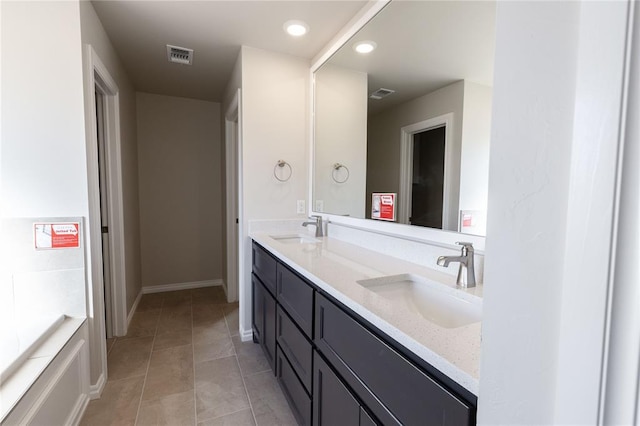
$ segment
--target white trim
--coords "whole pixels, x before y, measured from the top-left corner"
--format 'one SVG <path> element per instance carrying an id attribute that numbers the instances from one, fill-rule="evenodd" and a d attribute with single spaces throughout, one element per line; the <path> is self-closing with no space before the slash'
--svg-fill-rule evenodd
<path id="1" fill-rule="evenodd" d="M 400 153 L 400 174 L 399 178 L 400 190 L 398 197 L 398 222 L 408 225 L 412 206 L 411 200 L 413 169 L 413 134 L 445 126 L 444 180 L 443 185 L 443 202 L 442 225 L 444 230 L 458 231 L 457 220 L 457 204 L 454 200 L 451 186 L 454 180 L 452 175 L 456 169 L 454 162 L 454 149 L 452 141 L 454 114 L 448 113 L 410 125 L 401 128 L 400 139 L 401 148 Z M 455 223 L 451 222 L 456 217 Z"/>
<path id="2" fill-rule="evenodd" d="M 253 338 L 253 331 L 250 327 L 247 331 L 247 329 L 240 329 L 240 338 L 242 342 L 247 342 L 252 340 Z"/>
<path id="3" fill-rule="evenodd" d="M 103 391 L 106 384 L 106 376 L 105 374 L 101 374 L 95 384 L 90 385 L 89 390 L 89 397 L 91 400 L 98 399 L 101 397 Z"/>
<path id="4" fill-rule="evenodd" d="M 131 322 L 139 304 L 143 294 L 142 289 L 141 289 L 138 294 L 128 315 L 127 320 L 127 328 L 130 326 Z"/>
<path id="5" fill-rule="evenodd" d="M 214 280 L 206 280 L 202 281 L 190 282 L 177 283 L 153 286 L 143 286 L 141 292 L 143 294 L 147 294 L 165 292 L 198 288 L 218 286 L 223 286 L 223 279 L 216 279 Z"/>
<path id="6" fill-rule="evenodd" d="M 69 425 L 79 425 L 81 421 L 87 407 L 90 401 L 89 395 L 82 393 L 76 402 L 76 404 L 71 411 L 67 420 Z"/>
<path id="7" fill-rule="evenodd" d="M 381 11 L 392 0 L 373 0 L 365 5 L 335 36 L 312 60 L 311 73 L 314 73 L 319 68 L 367 23 Z"/>
<path id="8" fill-rule="evenodd" d="M 238 202 L 239 198 L 238 193 L 239 188 L 238 181 L 238 169 L 240 129 L 239 117 L 240 89 L 238 89 L 231 102 L 225 114 L 225 150 L 226 172 L 226 224 L 227 272 L 225 289 L 227 294 L 227 301 L 232 302 L 238 300 L 239 275 L 238 262 L 238 248 L 240 244 L 236 236 L 237 229 L 239 231 L 240 221 L 236 224 L 236 219 L 239 218 L 238 209 Z"/>

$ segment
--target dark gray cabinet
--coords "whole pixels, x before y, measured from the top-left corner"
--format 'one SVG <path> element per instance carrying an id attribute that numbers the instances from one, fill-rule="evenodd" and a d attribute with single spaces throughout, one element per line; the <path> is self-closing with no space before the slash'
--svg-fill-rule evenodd
<path id="1" fill-rule="evenodd" d="M 272 369 L 275 373 L 276 351 L 276 302 L 274 298 L 255 274 L 252 274 L 252 305 L 252 327 L 255 342 L 260 344 L 266 357 L 269 362 Z"/>
<path id="2" fill-rule="evenodd" d="M 277 363 L 276 374 L 279 383 L 297 421 L 301 425 L 308 426 L 312 425 L 311 410 L 312 404 L 311 399 L 305 390 L 302 384 L 296 375 L 291 365 L 278 347 L 277 356 Z"/>
<path id="3" fill-rule="evenodd" d="M 295 273 L 279 262 L 277 268 L 277 293 L 276 297 L 279 304 L 284 307 L 287 312 L 302 331 L 310 338 L 312 338 L 313 328 L 314 291 L 313 287 Z"/>
<path id="4" fill-rule="evenodd" d="M 418 425 L 468 426 L 475 423 L 476 399 L 460 386 L 401 346 L 363 319 L 307 281 L 275 258 L 263 248 L 253 243 L 253 323 L 254 341 L 260 343 L 299 424 L 304 425 L 324 426 Z"/>
<path id="5" fill-rule="evenodd" d="M 313 425 L 320 426 L 358 425 L 365 426 L 375 426 L 376 424 L 344 384 L 317 352 L 314 352 L 314 381 L 313 404 Z"/>
<path id="6" fill-rule="evenodd" d="M 460 426 L 471 424 L 473 408 L 451 393 L 333 303 L 321 295 L 317 295 L 316 300 L 315 338 L 314 343 L 336 370 L 375 416 L 385 425 L 397 424 L 411 425 L 415 424 Z"/>
<path id="7" fill-rule="evenodd" d="M 311 393 L 312 389 L 312 370 L 313 348 L 311 343 L 284 310 L 281 306 L 277 306 L 276 340 L 278 345 L 289 361 L 296 374 L 299 378 L 307 392 Z"/>

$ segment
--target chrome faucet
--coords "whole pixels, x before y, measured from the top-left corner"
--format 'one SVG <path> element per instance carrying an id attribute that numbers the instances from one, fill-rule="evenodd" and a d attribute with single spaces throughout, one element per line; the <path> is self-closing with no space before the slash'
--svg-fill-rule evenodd
<path id="1" fill-rule="evenodd" d="M 474 249 L 472 243 L 464 242 L 455 242 L 462 247 L 460 256 L 440 256 L 437 260 L 437 265 L 448 267 L 450 262 L 460 262 L 456 283 L 460 286 L 467 288 L 475 287 L 476 285 L 474 266 Z M 464 273 L 463 269 L 466 269 L 466 274 Z"/>
<path id="2" fill-rule="evenodd" d="M 312 225 L 316 227 L 315 237 L 323 237 L 323 221 L 322 216 L 317 215 L 313 215 L 308 218 L 314 220 L 311 222 L 303 222 L 302 226 L 307 227 L 308 225 Z"/>

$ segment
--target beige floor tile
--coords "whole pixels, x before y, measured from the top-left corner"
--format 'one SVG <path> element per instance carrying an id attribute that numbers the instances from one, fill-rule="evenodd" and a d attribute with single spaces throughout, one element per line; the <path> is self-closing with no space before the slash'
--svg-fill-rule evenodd
<path id="1" fill-rule="evenodd" d="M 298 425 L 280 388 L 274 375 L 270 371 L 245 377 L 246 388 L 249 396 L 255 417 L 256 422 L 258 426 L 273 426 Z"/>
<path id="2" fill-rule="evenodd" d="M 164 297 L 163 302 L 163 308 L 168 307 L 178 307 L 191 306 L 192 297 L 191 296 L 191 289 L 183 290 L 163 293 Z"/>
<path id="3" fill-rule="evenodd" d="M 235 355 L 235 351 L 233 343 L 229 336 L 224 336 L 218 339 L 204 343 L 194 343 L 194 362 L 197 363 Z"/>
<path id="4" fill-rule="evenodd" d="M 217 321 L 213 321 L 200 325 L 194 325 L 193 332 L 193 337 L 194 343 L 202 344 L 218 340 L 222 338 L 229 337 L 229 332 L 223 316 L 221 316 Z"/>
<path id="5" fill-rule="evenodd" d="M 193 305 L 193 325 L 195 326 L 210 325 L 220 323 L 224 324 L 226 323 L 223 309 L 223 305 L 210 305 L 204 304 L 202 305 Z"/>
<path id="6" fill-rule="evenodd" d="M 239 310 L 237 302 L 236 303 L 227 305 L 224 306 L 224 310 L 225 318 L 229 332 L 231 336 L 235 336 L 239 335 Z"/>
<path id="7" fill-rule="evenodd" d="M 235 356 L 195 364 L 196 388 L 196 409 L 198 421 L 206 420 L 230 414 L 250 407 L 243 381 L 237 363 Z"/>
<path id="8" fill-rule="evenodd" d="M 143 395 L 143 401 L 149 401 L 184 392 L 194 389 L 193 360 L 193 353 L 191 344 L 186 346 L 175 347 L 152 352 L 151 358 Z"/>
<path id="9" fill-rule="evenodd" d="M 271 371 L 271 368 L 264 354 L 260 345 L 256 344 L 251 341 L 247 342 L 242 342 L 239 336 L 234 336 L 232 339 L 235 349 L 240 367 L 243 376 L 247 376 L 266 371 Z"/>
<path id="10" fill-rule="evenodd" d="M 195 400 L 193 391 L 186 392 L 172 395 L 159 399 L 151 401 L 144 401 L 141 405 L 136 424 L 145 426 L 150 425 L 183 426 L 195 425 Z"/>
<path id="11" fill-rule="evenodd" d="M 147 370 L 153 341 L 153 337 L 139 337 L 141 338 L 117 339 L 108 357 L 108 380 L 114 380 L 145 375 Z"/>
<path id="12" fill-rule="evenodd" d="M 150 310 L 154 310 L 161 309 L 163 304 L 164 295 L 161 293 L 153 293 L 149 294 L 146 294 L 142 296 L 140 301 L 136 309 L 136 313 Z"/>
<path id="13" fill-rule="evenodd" d="M 135 313 L 128 328 L 126 338 L 135 337 L 154 336 L 157 328 L 161 312 L 160 308 L 153 310 L 149 310 Z"/>
<path id="14" fill-rule="evenodd" d="M 103 391 L 101 398 L 90 402 L 81 421 L 81 425 L 91 426 L 98 425 L 134 425 L 142 391 L 144 380 L 144 376 L 137 377 L 108 382 Z"/>
<path id="15" fill-rule="evenodd" d="M 173 347 L 188 345 L 192 343 L 192 331 L 189 327 L 184 329 L 158 332 L 155 338 L 153 347 L 153 351 L 165 349 Z"/>
<path id="16" fill-rule="evenodd" d="M 192 302 L 194 305 L 203 304 L 227 304 L 226 296 L 222 287 L 223 286 L 214 286 L 212 287 L 208 287 L 193 289 L 192 292 Z"/>
<path id="17" fill-rule="evenodd" d="M 179 306 L 175 307 L 167 307 L 163 308 L 160 316 L 157 330 L 158 334 L 178 331 L 186 329 L 191 329 L 192 325 L 192 315 L 190 306 Z"/>
<path id="18" fill-rule="evenodd" d="M 241 411 L 220 417 L 213 419 L 203 421 L 198 423 L 198 426 L 251 426 L 255 425 L 255 422 L 252 411 L 250 409 L 246 409 Z"/>

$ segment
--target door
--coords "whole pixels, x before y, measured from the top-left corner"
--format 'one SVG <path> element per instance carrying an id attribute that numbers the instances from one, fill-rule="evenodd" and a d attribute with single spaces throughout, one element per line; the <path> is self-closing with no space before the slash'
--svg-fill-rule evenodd
<path id="1" fill-rule="evenodd" d="M 107 159 L 105 141 L 106 141 L 105 126 L 106 121 L 105 112 L 105 96 L 100 87 L 96 85 L 95 97 L 96 105 L 96 119 L 98 163 L 99 174 L 100 214 L 102 242 L 102 256 L 105 310 L 105 321 L 106 337 L 110 338 L 114 336 L 113 317 L 113 309 L 112 286 L 110 273 L 111 267 L 109 252 L 109 235 L 108 198 Z"/>
<path id="2" fill-rule="evenodd" d="M 411 213 L 409 222 L 413 225 L 441 229 L 443 228 L 444 175 L 445 157 L 445 126 L 442 126 L 413 134 L 413 143 L 411 205 Z"/>

